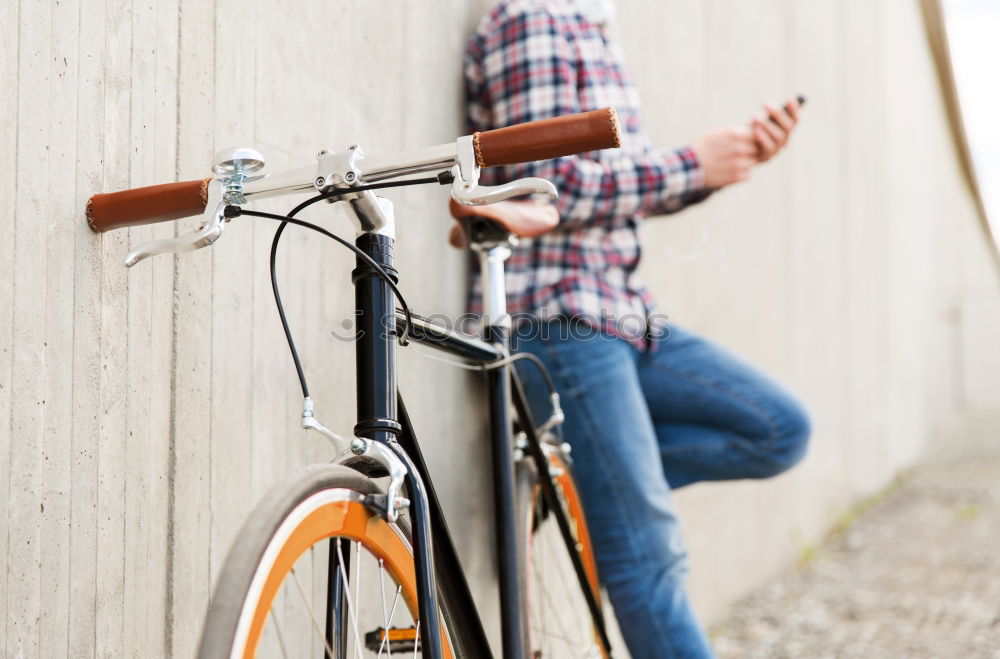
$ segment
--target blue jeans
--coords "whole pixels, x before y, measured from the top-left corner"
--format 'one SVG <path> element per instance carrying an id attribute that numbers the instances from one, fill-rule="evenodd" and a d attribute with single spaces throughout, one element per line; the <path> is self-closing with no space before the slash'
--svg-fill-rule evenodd
<path id="1" fill-rule="evenodd" d="M 790 468 L 804 456 L 810 425 L 802 408 L 778 385 L 722 349 L 676 327 L 652 354 L 640 352 L 627 342 L 562 319 L 515 335 L 515 350 L 533 352 L 545 363 L 556 383 L 566 415 L 563 434 L 572 447 L 573 466 L 580 490 L 601 576 L 633 659 L 698 658 L 712 656 L 709 643 L 691 608 L 683 585 L 687 562 L 671 490 L 700 481 L 771 477 Z M 551 412 L 543 380 L 531 363 L 517 363 L 538 422 Z"/>

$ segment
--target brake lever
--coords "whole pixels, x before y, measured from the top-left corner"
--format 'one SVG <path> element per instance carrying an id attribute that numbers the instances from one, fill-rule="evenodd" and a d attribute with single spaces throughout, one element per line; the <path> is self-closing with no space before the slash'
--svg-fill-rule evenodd
<path id="1" fill-rule="evenodd" d="M 531 194 L 543 194 L 554 200 L 558 197 L 558 192 L 555 186 L 548 180 L 537 177 L 531 177 L 520 179 L 496 186 L 479 185 L 475 182 L 464 181 L 456 170 L 451 192 L 452 196 L 458 204 L 474 206 L 490 204 L 519 196 Z"/>
<path id="2" fill-rule="evenodd" d="M 221 187 L 212 185 L 206 209 L 215 208 L 203 214 L 203 225 L 197 230 L 175 238 L 151 240 L 138 245 L 128 252 L 124 261 L 125 267 L 131 267 L 143 260 L 152 256 L 165 253 L 178 253 L 192 251 L 212 244 L 221 237 L 226 220 L 224 213 L 226 203 L 221 194 Z"/>

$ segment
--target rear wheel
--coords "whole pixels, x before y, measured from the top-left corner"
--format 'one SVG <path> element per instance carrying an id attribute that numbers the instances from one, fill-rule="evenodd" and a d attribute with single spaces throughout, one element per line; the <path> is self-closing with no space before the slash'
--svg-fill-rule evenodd
<path id="1" fill-rule="evenodd" d="M 198 655 L 202 659 L 229 657 L 326 657 L 334 659 L 412 655 L 419 642 L 416 578 L 408 531 L 404 522 L 390 524 L 364 506 L 366 496 L 380 492 L 371 479 L 345 467 L 323 463 L 299 469 L 291 483 L 282 483 L 259 504 L 239 534 L 221 572 L 207 616 Z M 445 657 L 452 657 L 446 634 L 442 633 Z"/>
<path id="2" fill-rule="evenodd" d="M 586 585 L 580 582 L 556 520 L 550 511 L 539 483 L 536 466 L 529 457 L 518 462 L 517 478 L 519 509 L 519 540 L 525 567 L 525 592 L 529 641 L 532 659 L 571 659 L 607 657 L 600 640 L 600 635 L 593 621 L 582 587 L 588 587 L 600 604 L 600 592 L 596 564 L 579 496 L 569 466 L 556 448 L 548 455 L 549 467 L 560 503 L 569 522 L 586 574 Z"/>

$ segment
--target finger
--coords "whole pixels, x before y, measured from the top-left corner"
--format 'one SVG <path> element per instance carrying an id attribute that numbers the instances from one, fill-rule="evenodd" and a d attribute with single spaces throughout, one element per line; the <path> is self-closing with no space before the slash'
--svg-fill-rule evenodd
<path id="1" fill-rule="evenodd" d="M 774 124 L 778 126 L 786 132 L 790 132 L 794 128 L 795 122 L 791 115 L 776 106 L 772 103 L 765 103 L 765 109 L 768 117 Z"/>
<path id="2" fill-rule="evenodd" d="M 771 103 L 765 103 L 765 109 L 770 119 L 785 131 L 790 132 L 795 125 L 794 120 L 789 114 L 781 110 Z"/>
<path id="3" fill-rule="evenodd" d="M 779 148 L 783 146 L 787 140 L 788 134 L 785 130 L 764 118 L 755 118 L 755 124 L 768 133 L 775 143 Z"/>
<path id="4" fill-rule="evenodd" d="M 786 103 L 784 107 L 787 114 L 792 117 L 793 121 L 797 124 L 799 120 L 800 116 L 801 105 L 796 97 L 791 97 Z"/>
<path id="5" fill-rule="evenodd" d="M 754 129 L 754 133 L 758 148 L 757 157 L 760 162 L 768 161 L 778 150 L 778 146 L 774 139 L 755 120 Z"/>

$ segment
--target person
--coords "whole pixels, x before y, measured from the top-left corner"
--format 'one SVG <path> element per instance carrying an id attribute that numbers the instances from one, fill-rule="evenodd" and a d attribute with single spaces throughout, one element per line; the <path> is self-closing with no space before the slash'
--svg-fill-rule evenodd
<path id="1" fill-rule="evenodd" d="M 789 469 L 803 457 L 811 427 L 802 406 L 777 384 L 720 347 L 680 327 L 653 322 L 655 302 L 638 278 L 642 216 L 674 213 L 709 197 L 716 190 L 746 180 L 751 170 L 783 149 L 799 117 L 799 103 L 793 98 L 782 108 L 769 104 L 746 125 L 713 129 L 680 149 L 655 149 L 641 127 L 637 91 L 605 26 L 614 8 L 608 0 L 502 0 L 484 17 L 467 45 L 465 67 L 468 129 L 476 131 L 611 106 L 617 109 L 623 134 L 622 148 L 483 171 L 484 184 L 528 176 L 548 178 L 559 188 L 559 226 L 548 234 L 519 242 L 507 264 L 508 308 L 514 317 L 516 349 L 538 354 L 554 377 L 567 418 L 562 430 L 569 441 L 599 570 L 629 649 L 634 658 L 711 657 L 710 645 L 691 608 L 683 583 L 688 566 L 671 491 L 701 481 L 770 477 Z M 529 368 L 520 369 L 537 416 L 549 417 L 548 398 L 539 376 Z M 473 278 L 472 309 L 481 308 L 478 281 Z"/>

